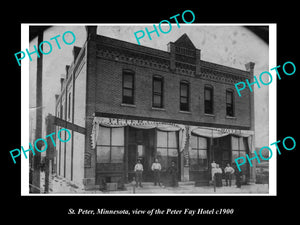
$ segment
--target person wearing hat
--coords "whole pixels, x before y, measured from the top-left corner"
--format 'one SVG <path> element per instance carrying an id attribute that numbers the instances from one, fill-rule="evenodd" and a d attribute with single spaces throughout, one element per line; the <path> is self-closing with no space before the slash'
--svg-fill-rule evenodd
<path id="1" fill-rule="evenodd" d="M 142 183 L 143 164 L 142 166 L 141 162 L 139 158 L 134 168 L 134 170 L 136 178 L 136 187 L 141 186 L 139 187 L 143 187 L 141 181 Z"/>

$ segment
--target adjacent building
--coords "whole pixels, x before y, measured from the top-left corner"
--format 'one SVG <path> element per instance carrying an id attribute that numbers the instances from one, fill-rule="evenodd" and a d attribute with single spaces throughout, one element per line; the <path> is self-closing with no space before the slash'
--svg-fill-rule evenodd
<path id="1" fill-rule="evenodd" d="M 234 164 L 234 158 L 247 155 L 253 155 L 254 147 L 254 94 L 248 89 L 243 92 L 243 97 L 238 97 L 233 84 L 253 78 L 254 63 L 250 62 L 245 65 L 245 71 L 201 60 L 201 51 L 197 49 L 185 33 L 177 41 L 168 43 L 168 52 L 98 35 L 96 26 L 86 26 L 87 39 L 84 45 L 73 49 L 74 60 L 70 66 L 66 65 L 66 77 L 61 79 L 61 92 L 56 97 L 56 117 L 75 125 L 69 128 L 72 133 L 72 138 L 68 143 L 57 142 L 54 165 L 56 174 L 86 188 L 94 188 L 103 182 L 130 183 L 134 175 L 134 166 L 138 158 L 141 159 L 144 169 L 143 180 L 152 181 L 151 163 L 158 158 L 162 166 L 162 180 L 166 182 L 168 178 L 167 170 L 173 160 L 178 168 L 178 180 L 183 181 L 194 181 L 207 186 L 211 177 L 211 163 L 214 161 L 223 167 L 228 163 Z M 248 163 L 243 165 L 243 172 L 247 180 L 251 182 L 255 181 L 255 170 Z"/>

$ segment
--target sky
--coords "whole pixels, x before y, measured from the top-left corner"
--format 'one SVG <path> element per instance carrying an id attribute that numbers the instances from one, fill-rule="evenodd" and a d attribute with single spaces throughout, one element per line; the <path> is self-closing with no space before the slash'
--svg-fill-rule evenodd
<path id="1" fill-rule="evenodd" d="M 185 33 L 189 36 L 195 47 L 201 50 L 201 59 L 207 61 L 239 69 L 245 70 L 245 64 L 251 61 L 255 63 L 254 75 L 258 76 L 262 71 L 269 71 L 269 46 L 253 33 L 244 27 L 234 25 L 220 26 L 216 26 L 196 24 L 182 24 L 179 29 L 176 24 L 172 24 L 172 30 L 167 34 L 161 34 L 158 38 L 154 32 L 150 41 L 146 34 L 140 41 L 140 45 L 167 51 L 168 42 L 175 42 L 179 37 Z M 65 66 L 71 64 L 73 59 L 72 50 L 74 45 L 81 47 L 85 43 L 86 37 L 86 31 L 83 23 L 82 25 L 67 25 L 53 26 L 44 32 L 44 41 L 49 41 L 53 47 L 51 54 L 43 55 L 43 113 L 45 117 L 49 113 L 55 116 L 55 94 L 58 94 L 60 89 L 60 78 L 65 76 Z M 269 146 L 269 141 L 268 137 L 269 129 L 268 123 L 269 119 L 268 101 L 269 102 L 268 86 L 264 86 L 259 89 L 254 85 L 255 111 L 255 139 L 256 147 Z M 148 28 L 148 30 L 153 30 L 153 24 L 130 24 L 126 25 L 122 24 L 98 24 L 97 34 L 137 44 L 134 34 L 134 32 Z M 36 56 L 32 55 L 33 59 L 29 65 L 29 87 L 30 120 L 34 121 L 35 103 L 36 73 Z M 67 31 L 72 31 L 75 35 L 76 39 L 73 45 L 67 45 L 62 41 L 61 36 Z M 50 41 L 50 38 L 60 34 L 59 42 L 62 49 L 58 49 L 54 40 Z M 37 37 L 30 42 L 29 49 L 33 49 L 33 45 L 37 45 Z M 72 41 L 71 35 L 65 35 L 66 41 Z M 46 47 L 43 51 L 47 52 Z"/>

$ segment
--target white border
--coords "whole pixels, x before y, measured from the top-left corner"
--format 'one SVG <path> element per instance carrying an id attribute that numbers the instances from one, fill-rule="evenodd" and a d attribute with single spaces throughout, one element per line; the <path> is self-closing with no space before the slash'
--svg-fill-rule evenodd
<path id="1" fill-rule="evenodd" d="M 277 187 L 276 154 L 273 155 L 269 162 L 269 193 L 248 193 L 220 194 L 216 193 L 208 194 L 200 194 L 195 193 L 191 194 L 110 194 L 86 194 L 82 193 L 74 194 L 63 193 L 51 194 L 33 194 L 29 193 L 29 160 L 21 156 L 21 196 L 272 196 L 277 195 Z M 21 146 L 28 146 L 29 140 L 29 60 L 23 60 L 21 68 Z M 194 24 L 182 24 L 180 25 L 197 26 L 269 26 L 269 69 L 276 66 L 276 57 L 277 51 L 276 47 L 277 39 L 277 24 L 273 23 L 230 23 L 228 24 L 196 23 Z M 102 24 L 88 23 L 79 23 L 73 24 L 57 23 L 53 24 L 49 23 L 23 23 L 21 26 L 21 49 L 29 48 L 29 25 L 34 26 L 42 25 L 45 26 L 49 25 L 54 26 L 79 26 L 90 25 L 113 26 L 129 26 L 154 25 L 149 23 L 131 24 L 124 24 L 106 23 Z M 276 79 L 273 79 L 272 83 L 269 87 L 269 143 L 272 143 L 276 141 L 276 133 L 277 129 L 276 122 Z"/>
<path id="2" fill-rule="evenodd" d="M 268 87 L 269 87 L 269 144 L 273 143 L 277 141 L 277 79 L 274 78 L 272 82 Z M 273 24 L 269 26 L 269 70 L 277 65 L 276 57 L 277 57 L 277 24 Z M 273 156 L 269 161 L 269 194 L 275 196 L 273 195 L 277 195 L 277 154 L 274 153 L 278 151 L 276 150 L 274 151 L 273 152 Z M 277 76 L 274 76 L 274 72 L 272 72 L 273 77 Z"/>
<path id="3" fill-rule="evenodd" d="M 29 147 L 29 93 L 29 60 L 25 60 L 21 62 L 21 146 L 24 146 L 25 151 L 26 150 L 25 146 Z M 21 195 L 29 194 L 29 158 L 25 159 L 23 154 L 21 152 Z M 25 25 L 21 24 L 21 49 L 29 48 L 29 25 Z M 20 151 L 22 151 L 21 149 L 20 147 Z"/>

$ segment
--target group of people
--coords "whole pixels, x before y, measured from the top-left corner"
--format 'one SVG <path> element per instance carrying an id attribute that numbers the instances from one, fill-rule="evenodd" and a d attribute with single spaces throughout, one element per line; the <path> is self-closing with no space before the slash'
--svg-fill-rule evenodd
<path id="1" fill-rule="evenodd" d="M 159 186 L 161 186 L 160 176 L 161 170 L 162 168 L 160 163 L 159 163 L 157 158 L 156 158 L 151 167 L 152 172 L 153 170 L 154 182 L 155 187 L 158 183 Z M 141 160 L 138 160 L 134 168 L 136 183 L 136 187 L 142 187 L 142 183 L 143 165 L 141 164 Z M 171 165 L 168 169 L 167 172 L 170 176 L 171 180 L 171 186 L 173 187 L 177 187 L 178 185 L 178 181 L 177 176 L 178 176 L 177 172 L 177 168 L 174 161 L 172 161 Z"/>
<path id="2" fill-rule="evenodd" d="M 242 178 L 242 174 L 239 170 L 232 168 L 228 162 L 225 168 L 224 167 L 225 181 L 225 185 L 228 186 L 228 185 L 231 186 L 231 182 L 233 177 L 233 175 L 235 175 L 236 181 L 236 186 L 239 188 L 241 188 Z M 215 161 L 214 160 L 211 164 L 211 169 L 212 179 L 215 183 L 216 187 L 220 187 L 223 186 L 222 181 L 223 175 L 223 171 L 220 167 L 219 164 L 215 163 Z"/>
<path id="3" fill-rule="evenodd" d="M 236 181 L 236 185 L 239 189 L 241 187 L 242 179 L 242 174 L 239 170 L 232 168 L 228 162 L 226 166 L 224 169 L 225 181 L 225 185 L 227 186 L 231 186 L 232 182 L 231 183 L 234 174 L 235 175 Z M 216 187 L 220 187 L 223 186 L 222 181 L 223 175 L 223 171 L 218 164 L 213 161 L 211 164 L 211 169 L 212 179 L 215 183 Z M 171 165 L 167 170 L 167 172 L 170 176 L 170 184 L 173 188 L 178 186 L 178 175 L 177 166 L 176 166 L 174 161 L 172 161 Z M 156 158 L 154 162 L 152 164 L 151 169 L 153 173 L 154 179 L 154 183 L 155 187 L 157 185 L 161 186 L 160 175 L 162 167 L 157 158 Z M 136 184 L 136 187 L 142 187 L 142 175 L 144 170 L 140 159 L 139 158 L 134 168 Z"/>

